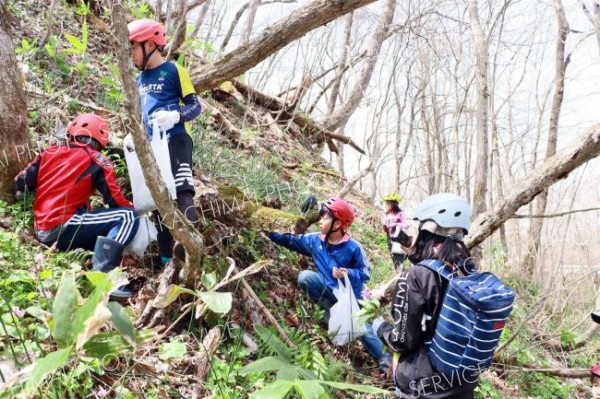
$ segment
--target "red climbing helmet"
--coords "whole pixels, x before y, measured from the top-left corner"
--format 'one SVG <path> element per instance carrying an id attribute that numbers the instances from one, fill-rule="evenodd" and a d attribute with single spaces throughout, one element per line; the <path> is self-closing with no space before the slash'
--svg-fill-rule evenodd
<path id="1" fill-rule="evenodd" d="M 95 114 L 81 114 L 72 120 L 67 129 L 68 136 L 72 139 L 78 137 L 82 137 L 88 139 L 90 138 L 95 140 L 99 144 L 101 148 L 105 148 L 107 146 L 109 137 L 109 128 L 107 123 L 99 116 Z"/>
<path id="2" fill-rule="evenodd" d="M 341 229 L 346 229 L 350 227 L 353 222 L 355 218 L 355 214 L 353 208 L 348 202 L 341 198 L 337 197 L 333 197 L 328 199 L 321 204 L 321 209 L 325 208 L 330 212 L 334 219 L 339 220 L 341 224 Z"/>
<path id="3" fill-rule="evenodd" d="M 129 42 L 137 42 L 141 43 L 149 40 L 153 42 L 158 46 L 165 46 L 167 42 L 165 32 L 163 27 L 159 22 L 149 19 L 139 19 L 141 20 L 136 20 L 128 24 L 129 36 Z"/>

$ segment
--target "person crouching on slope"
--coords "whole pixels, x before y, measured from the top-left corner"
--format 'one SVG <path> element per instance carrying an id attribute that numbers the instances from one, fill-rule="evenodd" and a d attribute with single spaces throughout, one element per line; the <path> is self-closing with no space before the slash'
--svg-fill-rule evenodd
<path id="1" fill-rule="evenodd" d="M 138 215 L 134 209 L 131 202 L 126 199 L 117 183 L 112 162 L 99 152 L 107 146 L 109 139 L 109 127 L 100 116 L 93 114 L 81 114 L 72 120 L 67 129 L 69 142 L 65 145 L 47 147 L 23 170 L 15 178 L 18 200 L 27 192 L 35 191 L 34 210 L 34 224 L 37 238 L 43 243 L 49 246 L 56 244 L 57 248 L 64 251 L 79 248 L 95 251 L 92 260 L 93 270 L 107 273 L 118 266 L 125 246 L 132 240 L 138 229 Z M 89 198 L 97 189 L 102 196 L 104 204 L 110 207 L 94 210 L 89 210 Z M 125 299 L 134 295 L 128 287 L 121 287 L 111 294 L 112 299 Z"/>
<path id="2" fill-rule="evenodd" d="M 311 256 L 318 271 L 304 270 L 298 275 L 298 285 L 308 296 L 313 301 L 325 310 L 327 320 L 330 308 L 337 302 L 332 290 L 338 288 L 338 280 L 347 275 L 352 286 L 355 296 L 358 300 L 362 299 L 362 291 L 365 283 L 369 278 L 370 269 L 366 261 L 362 248 L 358 242 L 350 238 L 347 232 L 355 218 L 354 210 L 349 203 L 339 197 L 333 197 L 320 204 L 319 209 L 321 218 L 319 223 L 320 233 L 302 235 L 282 234 L 272 232 L 267 235 L 273 242 L 306 256 Z M 384 351 L 382 342 L 373 332 L 371 325 L 366 324 L 367 334 L 360 338 L 368 352 L 378 363 L 381 371 L 387 373 L 391 364 L 391 356 Z"/>
<path id="3" fill-rule="evenodd" d="M 152 121 L 156 122 L 160 130 L 167 135 L 171 167 L 176 187 L 178 208 L 196 228 L 199 219 L 194 202 L 195 191 L 192 176 L 192 162 L 193 143 L 188 122 L 197 117 L 202 110 L 193 85 L 185 69 L 177 63 L 167 61 L 162 57 L 161 52 L 167 43 L 164 29 L 160 23 L 149 19 L 140 19 L 128 24 L 129 36 L 133 63 L 141 71 L 137 80 L 140 95 L 143 119 L 148 135 L 152 136 Z M 169 230 L 162 222 L 160 215 L 156 211 L 160 261 L 165 265 L 173 256 L 174 240 Z M 183 256 L 178 254 L 179 259 Z"/>
<path id="4" fill-rule="evenodd" d="M 448 381 L 437 373 L 430 362 L 426 349 L 426 342 L 432 339 L 441 308 L 447 284 L 437 273 L 424 266 L 417 265 L 426 259 L 436 259 L 466 275 L 476 271 L 475 266 L 470 259 L 469 251 L 463 242 L 463 238 L 467 233 L 470 225 L 471 209 L 469 203 L 464 199 L 452 194 L 443 193 L 429 196 L 417 208 L 414 220 L 410 221 L 406 232 L 412 241 L 408 247 L 403 247 L 413 265 L 402 273 L 398 280 L 392 302 L 393 325 L 378 317 L 373 322 L 373 329 L 388 347 L 399 356 L 399 361 L 394 370 L 394 381 L 400 398 L 437 398 L 472 399 L 479 380 L 475 378 L 468 380 Z"/>

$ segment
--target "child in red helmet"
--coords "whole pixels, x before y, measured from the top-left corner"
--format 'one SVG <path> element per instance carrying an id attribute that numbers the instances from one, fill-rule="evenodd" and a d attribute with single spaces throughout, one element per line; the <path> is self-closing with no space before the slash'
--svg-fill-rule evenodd
<path id="1" fill-rule="evenodd" d="M 150 136 L 152 132 L 152 121 L 156 122 L 160 130 L 167 135 L 172 172 L 175 179 L 178 207 L 192 224 L 197 225 L 198 217 L 193 199 L 195 192 L 192 176 L 192 157 L 193 145 L 188 122 L 197 117 L 201 111 L 200 104 L 189 76 L 183 67 L 176 63 L 164 60 L 161 53 L 167 43 L 164 29 L 160 23 L 149 19 L 140 19 L 132 22 L 128 25 L 132 56 L 135 66 L 141 70 L 138 81 L 144 123 Z M 162 264 L 167 263 L 173 256 L 173 239 L 167 227 L 162 224 L 159 215 L 157 221 L 159 252 Z"/>
<path id="2" fill-rule="evenodd" d="M 61 250 L 65 251 L 76 248 L 82 248 L 95 251 L 92 260 L 94 271 L 109 272 L 118 266 L 124 248 L 134 237 L 138 228 L 138 215 L 134 210 L 131 202 L 126 199 L 117 183 L 113 166 L 110 160 L 102 155 L 99 151 L 107 146 L 109 137 L 109 127 L 100 116 L 93 114 L 80 114 L 69 125 L 67 131 L 70 141 L 65 145 L 47 147 L 22 171 L 16 176 L 17 198 L 22 197 L 24 193 L 36 191 L 34 205 L 34 224 L 37 238 L 43 243 L 49 246 L 55 245 Z M 89 197 L 97 190 L 102 195 L 104 203 L 109 207 L 89 211 Z M 133 295 L 130 289 L 125 287 L 113 292 L 111 296 L 117 299 L 129 298 Z"/>
<path id="3" fill-rule="evenodd" d="M 333 197 L 320 204 L 320 214 L 321 218 L 319 223 L 320 233 L 302 235 L 280 234 L 272 232 L 268 234 L 269 238 L 277 244 L 312 258 L 318 271 L 304 270 L 298 275 L 298 285 L 309 297 L 313 301 L 326 311 L 326 318 L 330 309 L 337 301 L 332 290 L 338 287 L 338 279 L 348 276 L 356 298 L 361 299 L 365 281 L 369 280 L 370 268 L 366 261 L 362 248 L 359 243 L 349 237 L 347 232 L 354 220 L 355 216 L 353 209 L 349 203 L 338 197 Z M 360 338 L 370 355 L 379 362 L 379 366 L 382 371 L 387 373 L 391 364 L 391 356 L 383 351 L 383 343 L 374 333 L 371 325 L 367 324 L 367 334 Z"/>

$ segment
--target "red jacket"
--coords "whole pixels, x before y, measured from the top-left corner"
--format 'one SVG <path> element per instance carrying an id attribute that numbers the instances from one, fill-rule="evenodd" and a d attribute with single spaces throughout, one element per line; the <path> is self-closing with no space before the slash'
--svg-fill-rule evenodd
<path id="1" fill-rule="evenodd" d="M 101 193 L 104 203 L 111 207 L 133 207 L 132 203 L 125 198 L 116 181 L 116 176 L 111 161 L 100 153 L 89 146 L 71 142 L 67 145 L 47 147 L 24 169 L 16 176 L 15 180 L 18 190 L 23 191 L 27 189 L 31 191 L 37 190 L 34 203 L 35 230 L 49 230 L 67 222 L 79 208 L 88 208 L 88 200 L 96 189 Z"/>

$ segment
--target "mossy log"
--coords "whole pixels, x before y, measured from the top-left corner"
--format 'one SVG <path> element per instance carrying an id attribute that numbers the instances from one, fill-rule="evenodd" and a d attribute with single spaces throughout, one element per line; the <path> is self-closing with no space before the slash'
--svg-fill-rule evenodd
<path id="1" fill-rule="evenodd" d="M 299 234 L 304 233 L 309 225 L 308 221 L 302 216 L 260 205 L 254 199 L 250 198 L 235 186 L 216 183 L 215 187 L 218 191 L 218 196 L 207 197 L 199 196 L 196 200 L 196 202 L 201 219 L 206 220 L 217 220 L 228 225 L 238 226 L 244 226 L 257 231 L 274 231 L 291 232 L 295 234 Z"/>

